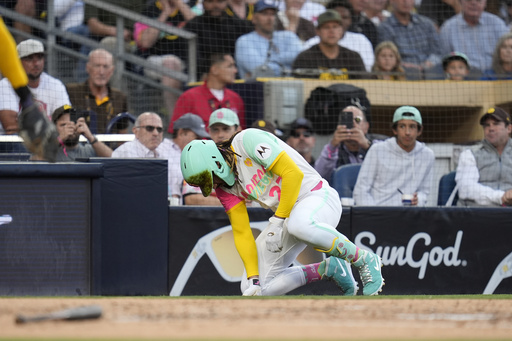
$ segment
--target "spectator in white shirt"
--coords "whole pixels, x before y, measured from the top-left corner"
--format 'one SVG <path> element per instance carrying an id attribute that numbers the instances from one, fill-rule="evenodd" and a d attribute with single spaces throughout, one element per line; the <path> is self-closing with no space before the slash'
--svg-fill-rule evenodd
<path id="1" fill-rule="evenodd" d="M 125 143 L 112 152 L 112 157 L 125 158 L 160 158 L 168 160 L 168 193 L 172 203 L 179 204 L 181 201 L 181 193 L 183 181 L 183 177 L 181 173 L 180 162 L 181 151 L 191 140 L 209 137 L 202 119 L 198 116 L 190 113 L 182 116 L 174 123 L 174 129 L 172 140 L 163 138 L 163 125 L 162 120 L 158 114 L 147 112 L 140 115 L 137 119 L 133 130 L 136 140 Z"/>

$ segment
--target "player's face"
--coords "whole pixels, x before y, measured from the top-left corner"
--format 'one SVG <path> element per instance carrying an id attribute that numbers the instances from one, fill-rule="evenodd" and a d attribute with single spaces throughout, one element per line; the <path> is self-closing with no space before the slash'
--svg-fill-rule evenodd
<path id="1" fill-rule="evenodd" d="M 331 47 L 337 45 L 339 40 L 343 37 L 343 29 L 340 23 L 334 22 L 328 22 L 323 24 L 320 28 L 317 28 L 317 33 L 320 38 L 321 44 Z"/>
<path id="2" fill-rule="evenodd" d="M 381 70 L 387 72 L 393 71 L 396 65 L 397 61 L 396 55 L 395 54 L 391 49 L 387 48 L 383 48 L 380 52 L 377 57 L 377 62 Z"/>
<path id="3" fill-rule="evenodd" d="M 107 85 L 114 72 L 114 68 L 113 64 L 112 55 L 104 51 L 95 51 L 90 57 L 86 67 L 87 72 L 89 76 L 90 80 L 95 87 L 103 87 Z"/>
<path id="4" fill-rule="evenodd" d="M 466 65 L 463 61 L 458 60 L 454 60 L 449 63 L 446 68 L 446 72 L 451 80 L 464 80 L 467 75 L 469 71 Z"/>
<path id="5" fill-rule="evenodd" d="M 227 186 L 227 184 L 220 178 L 214 174 L 213 175 L 213 190 L 214 190 L 220 186 Z"/>
<path id="6" fill-rule="evenodd" d="M 413 151 L 417 137 L 421 135 L 421 131 L 418 126 L 417 122 L 410 120 L 401 120 L 397 122 L 397 128 L 393 131 L 396 136 L 397 142 L 400 147 L 404 150 L 408 152 Z"/>
<path id="7" fill-rule="evenodd" d="M 484 129 L 484 133 L 485 139 L 495 147 L 504 146 L 507 142 L 512 130 L 512 125 L 505 126 L 505 123 L 501 121 L 497 121 L 489 117 L 484 123 L 483 127 Z"/>
<path id="8" fill-rule="evenodd" d="M 29 79 L 30 80 L 37 80 L 40 76 L 44 69 L 45 59 L 44 54 L 40 53 L 36 53 L 25 57 L 21 59 L 22 64 Z"/>
<path id="9" fill-rule="evenodd" d="M 138 127 L 134 127 L 134 133 L 137 139 L 147 148 L 152 151 L 153 151 L 159 146 L 163 139 L 163 126 L 162 121 L 159 116 L 155 115 L 145 115 L 141 119 Z M 159 128 L 160 132 L 155 128 Z"/>
<path id="10" fill-rule="evenodd" d="M 512 38 L 505 40 L 499 51 L 500 53 L 500 58 L 503 63 L 512 63 Z"/>
<path id="11" fill-rule="evenodd" d="M 218 123 L 216 123 L 209 127 L 209 133 L 212 140 L 216 143 L 222 142 L 227 140 L 237 131 L 236 126 L 229 126 L 224 124 Z"/>

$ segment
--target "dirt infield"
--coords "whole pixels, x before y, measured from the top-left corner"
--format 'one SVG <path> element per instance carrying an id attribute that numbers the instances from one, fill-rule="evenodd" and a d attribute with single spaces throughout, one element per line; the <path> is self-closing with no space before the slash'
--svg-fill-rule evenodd
<path id="1" fill-rule="evenodd" d="M 276 340 L 289 339 L 297 340 L 344 339 L 358 340 L 379 339 L 399 340 L 412 339 L 432 340 L 447 339 L 466 339 L 483 340 L 512 338 L 512 299 L 468 299 L 464 298 L 442 299 L 427 298 L 423 299 L 408 299 L 380 297 L 353 299 L 323 297 L 262 298 L 104 298 L 0 298 L 0 338 L 4 340 L 16 338 L 89 338 L 146 340 L 155 339 L 217 339 L 221 340 L 256 339 Z M 31 315 L 45 313 L 85 305 L 101 305 L 104 314 L 100 319 L 84 321 L 48 321 L 18 325 L 14 322 L 16 314 Z"/>

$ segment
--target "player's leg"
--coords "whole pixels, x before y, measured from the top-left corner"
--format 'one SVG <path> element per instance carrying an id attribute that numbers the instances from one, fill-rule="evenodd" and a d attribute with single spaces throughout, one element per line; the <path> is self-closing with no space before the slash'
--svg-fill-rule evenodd
<path id="1" fill-rule="evenodd" d="M 341 214 L 341 205 L 338 193 L 324 182 L 322 188 L 311 192 L 307 197 L 300 200 L 293 209 L 288 222 L 288 232 L 300 240 L 331 256 L 343 259 L 350 262 L 358 269 L 364 287 L 362 292 L 366 295 L 373 295 L 379 292 L 384 284 L 381 273 L 381 262 L 379 257 L 371 252 L 360 249 L 345 236 L 336 230 Z M 333 266 L 327 262 L 328 268 Z"/>
<path id="2" fill-rule="evenodd" d="M 266 230 L 262 231 L 256 240 L 258 255 L 260 284 L 262 289 L 262 295 L 272 296 L 277 295 L 283 295 L 308 283 L 314 282 L 324 279 L 333 279 L 346 295 L 355 295 L 357 291 L 357 284 L 353 278 L 350 266 L 347 262 L 338 259 L 334 257 L 329 258 L 319 263 L 290 267 L 307 245 L 296 238 L 288 232 L 288 219 L 284 223 L 282 237 L 283 247 L 282 251 L 276 253 L 268 251 L 265 243 Z M 243 293 L 248 288 L 250 284 L 248 280 L 243 280 L 241 284 L 241 289 Z M 242 278 L 246 278 L 245 273 Z"/>

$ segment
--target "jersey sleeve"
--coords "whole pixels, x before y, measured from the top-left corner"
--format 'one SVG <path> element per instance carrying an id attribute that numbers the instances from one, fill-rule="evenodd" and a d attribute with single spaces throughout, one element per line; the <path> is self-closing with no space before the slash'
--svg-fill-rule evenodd
<path id="1" fill-rule="evenodd" d="M 250 222 L 246 206 L 245 201 L 233 195 L 226 192 L 219 188 L 217 188 L 216 193 L 225 208 L 231 224 L 234 238 L 235 246 L 241 258 L 247 273 L 247 278 L 259 275 L 258 266 L 258 258 L 256 245 L 252 231 L 250 226 Z M 225 203 L 229 197 L 230 205 L 226 206 Z"/>
<path id="2" fill-rule="evenodd" d="M 266 169 L 270 168 L 273 163 L 284 150 L 278 143 L 276 137 L 269 133 L 258 129 L 250 129 L 245 131 L 243 138 L 243 145 L 248 155 L 254 160 L 265 167 Z"/>

